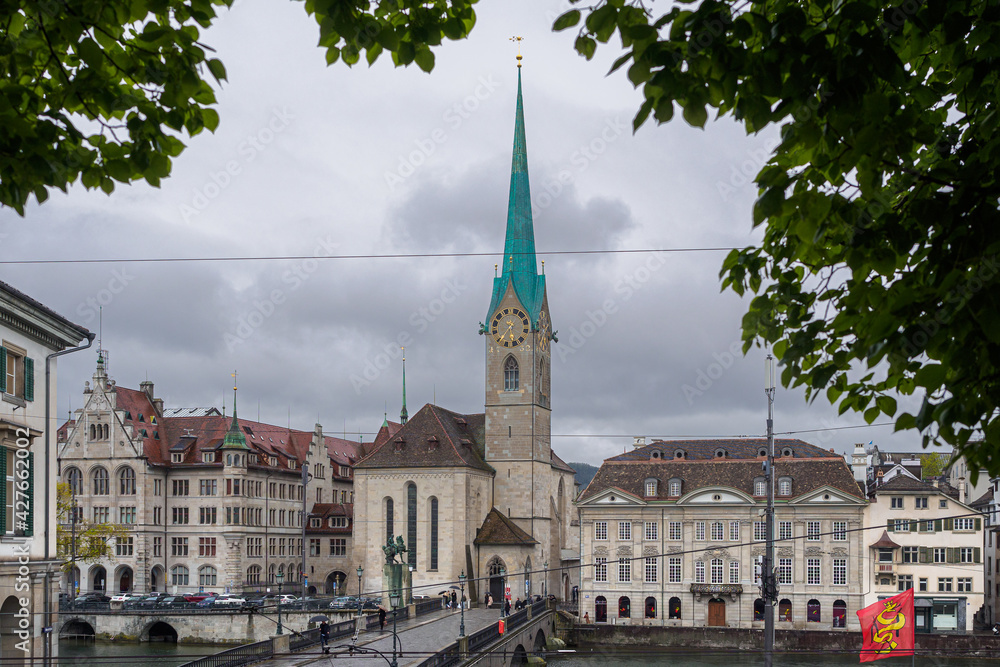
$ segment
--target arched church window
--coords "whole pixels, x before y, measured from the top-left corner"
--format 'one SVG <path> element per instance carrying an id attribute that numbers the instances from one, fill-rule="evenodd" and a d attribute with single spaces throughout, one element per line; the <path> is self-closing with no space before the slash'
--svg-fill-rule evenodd
<path id="1" fill-rule="evenodd" d="M 67 480 L 69 484 L 71 493 L 74 494 L 82 494 L 83 490 L 82 475 L 80 470 L 76 467 L 72 467 L 67 470 Z"/>
<path id="2" fill-rule="evenodd" d="M 104 424 L 103 427 L 103 438 L 105 439 L 109 439 L 110 435 L 110 425 L 108 424 Z"/>
<path id="3" fill-rule="evenodd" d="M 517 391 L 519 388 L 519 369 L 517 361 L 513 356 L 509 356 L 504 364 L 504 391 Z"/>
<path id="4" fill-rule="evenodd" d="M 99 466 L 93 470 L 92 476 L 93 486 L 93 495 L 109 495 L 109 478 L 107 470 Z"/>
<path id="5" fill-rule="evenodd" d="M 385 530 L 386 536 L 386 543 L 394 540 L 393 531 L 393 525 L 394 519 L 393 515 L 394 509 L 393 498 L 386 498 Z"/>
<path id="6" fill-rule="evenodd" d="M 408 563 L 410 567 L 416 568 L 417 562 L 417 556 L 416 552 L 417 542 L 417 494 L 416 485 L 411 482 L 407 486 L 407 551 Z"/>
<path id="7" fill-rule="evenodd" d="M 96 438 L 96 426 L 97 425 L 91 424 L 89 429 L 90 431 L 90 435 L 89 439 L 91 440 L 95 440 Z"/>
<path id="8" fill-rule="evenodd" d="M 438 500 L 435 496 L 430 499 L 430 570 L 438 570 Z"/>
<path id="9" fill-rule="evenodd" d="M 119 472 L 119 480 L 120 484 L 119 493 L 121 495 L 135 495 L 136 491 L 136 480 L 134 470 L 130 467 L 126 466 Z"/>

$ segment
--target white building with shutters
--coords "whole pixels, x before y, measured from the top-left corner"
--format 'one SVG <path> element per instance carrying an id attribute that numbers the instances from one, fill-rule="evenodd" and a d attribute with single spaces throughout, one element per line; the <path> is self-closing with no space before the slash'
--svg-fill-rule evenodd
<path id="1" fill-rule="evenodd" d="M 915 589 L 915 611 L 917 632 L 933 633 L 950 632 L 973 632 L 973 618 L 984 603 L 983 524 L 981 515 L 967 504 L 962 492 L 945 484 L 925 482 L 904 471 L 869 489 L 869 505 L 865 514 L 866 535 L 870 557 L 866 559 L 866 604 L 870 604 L 911 588 Z"/>

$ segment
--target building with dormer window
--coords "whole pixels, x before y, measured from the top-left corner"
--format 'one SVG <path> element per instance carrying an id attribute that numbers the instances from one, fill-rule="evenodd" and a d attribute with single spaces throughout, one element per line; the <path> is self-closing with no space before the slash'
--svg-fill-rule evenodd
<path id="1" fill-rule="evenodd" d="M 584 564 L 580 595 L 580 615 L 600 623 L 763 628 L 764 602 L 757 591 L 766 538 L 764 515 L 766 489 L 761 471 L 768 449 L 762 439 L 655 442 L 645 446 L 640 439 L 635 450 L 606 460 L 577 501 Z M 861 531 L 866 501 L 842 457 L 799 440 L 778 440 L 775 444 L 775 562 L 779 583 L 776 623 L 777 629 L 859 629 L 856 611 L 864 606 L 865 561 L 869 553 Z M 663 457 L 663 451 L 674 451 L 673 458 Z"/>

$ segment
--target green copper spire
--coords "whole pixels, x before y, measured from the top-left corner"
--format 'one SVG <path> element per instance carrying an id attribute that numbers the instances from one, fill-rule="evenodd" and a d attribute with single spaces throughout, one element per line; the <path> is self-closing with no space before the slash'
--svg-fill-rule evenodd
<path id="1" fill-rule="evenodd" d="M 406 424 L 408 420 L 408 414 L 406 404 L 405 370 L 405 347 L 402 347 L 402 401 L 402 407 L 400 415 L 400 424 Z"/>
<path id="2" fill-rule="evenodd" d="M 236 397 L 237 389 L 234 385 L 234 406 L 231 425 L 225 436 L 223 443 L 220 449 L 242 449 L 249 450 L 244 434 L 240 428 L 237 419 L 237 414 Z"/>
<path id="3" fill-rule="evenodd" d="M 494 288 L 487 321 L 498 307 L 509 285 L 513 286 L 515 293 L 528 312 L 532 322 L 536 322 L 540 311 L 545 292 L 544 277 L 538 274 L 536 261 L 524 122 L 520 64 L 519 62 L 512 163 L 504 256 L 501 263 L 501 275 L 494 280 Z"/>

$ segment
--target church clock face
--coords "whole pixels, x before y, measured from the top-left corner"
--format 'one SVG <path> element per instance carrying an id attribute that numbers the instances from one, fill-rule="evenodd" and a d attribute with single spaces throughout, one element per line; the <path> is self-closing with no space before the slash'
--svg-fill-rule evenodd
<path id="1" fill-rule="evenodd" d="M 548 319 L 547 313 L 543 311 L 540 315 L 539 320 L 539 326 L 540 334 L 538 340 L 538 346 L 543 353 L 548 351 L 551 334 L 551 325 Z"/>
<path id="2" fill-rule="evenodd" d="M 491 321 L 490 332 L 498 344 L 508 348 L 520 345 L 526 338 L 530 330 L 530 320 L 524 312 L 517 308 L 506 308 L 497 312 Z"/>

